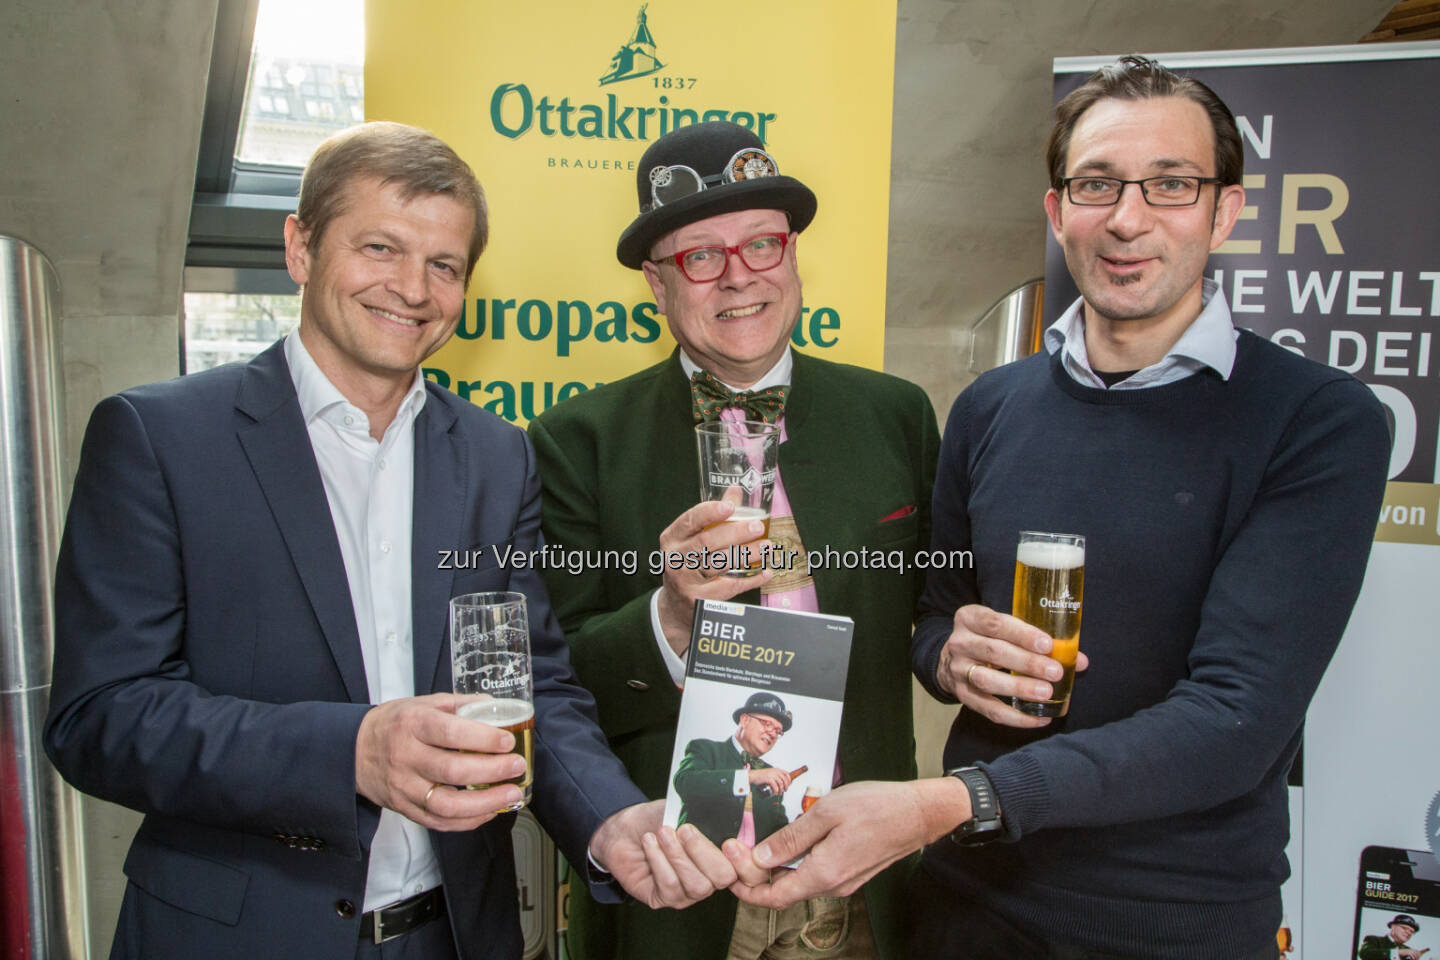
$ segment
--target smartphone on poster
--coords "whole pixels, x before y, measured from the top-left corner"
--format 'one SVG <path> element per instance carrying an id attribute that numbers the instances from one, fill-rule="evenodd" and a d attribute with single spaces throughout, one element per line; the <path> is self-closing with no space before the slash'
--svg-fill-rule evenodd
<path id="1" fill-rule="evenodd" d="M 1361 854 L 1357 884 L 1354 936 L 1351 957 L 1360 960 L 1440 960 L 1440 950 L 1432 950 L 1431 944 L 1440 946 L 1440 863 L 1431 852 L 1373 845 L 1365 848 Z"/>

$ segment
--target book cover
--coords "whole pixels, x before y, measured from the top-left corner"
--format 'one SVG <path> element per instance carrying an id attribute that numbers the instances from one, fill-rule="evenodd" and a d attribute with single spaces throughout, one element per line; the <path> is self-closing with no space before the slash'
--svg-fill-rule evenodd
<path id="1" fill-rule="evenodd" d="M 832 786 L 853 627 L 851 618 L 712 600 L 697 601 L 663 823 L 675 827 L 691 822 L 717 845 L 732 836 L 751 847 L 798 817 Z"/>

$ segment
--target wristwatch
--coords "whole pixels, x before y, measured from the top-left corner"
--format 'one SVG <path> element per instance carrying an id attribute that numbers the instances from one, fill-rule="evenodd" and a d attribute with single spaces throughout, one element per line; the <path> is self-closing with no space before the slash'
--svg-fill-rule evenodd
<path id="1" fill-rule="evenodd" d="M 968 846 L 979 845 L 1001 839 L 1004 830 L 999 803 L 990 778 L 982 769 L 972 766 L 946 770 L 946 775 L 955 777 L 964 783 L 969 793 L 971 802 L 971 817 L 956 827 L 950 834 L 950 839 L 955 843 Z"/>

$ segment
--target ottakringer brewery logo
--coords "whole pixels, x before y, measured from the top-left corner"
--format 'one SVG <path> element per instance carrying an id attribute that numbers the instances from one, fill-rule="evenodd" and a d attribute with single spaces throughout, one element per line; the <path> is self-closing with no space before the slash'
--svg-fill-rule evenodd
<path id="1" fill-rule="evenodd" d="M 612 56 L 610 70 L 598 80 L 601 86 L 620 81 L 642 77 L 658 72 L 666 65 L 658 59 L 656 52 L 656 42 L 648 27 L 646 13 L 649 3 L 644 3 L 636 15 L 636 24 L 632 37 Z"/>
<path id="2" fill-rule="evenodd" d="M 697 76 L 679 76 L 659 59 L 655 37 L 649 26 L 646 3 L 639 8 L 630 38 L 610 57 L 609 69 L 597 80 L 600 88 L 626 81 L 640 81 L 593 98 L 537 88 L 527 81 L 499 83 L 492 91 L 488 112 L 493 131 L 505 138 L 514 141 L 532 132 L 555 140 L 559 152 L 547 158 L 547 165 L 556 168 L 634 170 L 634 157 L 578 155 L 571 151 L 589 141 L 598 148 L 606 141 L 652 141 L 683 125 L 726 119 L 753 132 L 766 143 L 779 115 L 754 104 L 714 103 Z"/>

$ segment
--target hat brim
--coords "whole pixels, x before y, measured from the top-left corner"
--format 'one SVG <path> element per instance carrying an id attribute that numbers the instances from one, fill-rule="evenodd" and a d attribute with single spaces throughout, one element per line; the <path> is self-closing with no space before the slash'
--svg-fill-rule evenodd
<path id="1" fill-rule="evenodd" d="M 713 216 L 749 209 L 777 209 L 788 213 L 791 232 L 800 233 L 811 223 L 818 203 L 813 192 L 798 180 L 782 175 L 732 183 L 708 189 L 640 215 L 623 231 L 617 246 L 617 256 L 622 265 L 638 270 L 648 258 L 654 242 L 668 233 L 687 225 Z"/>

